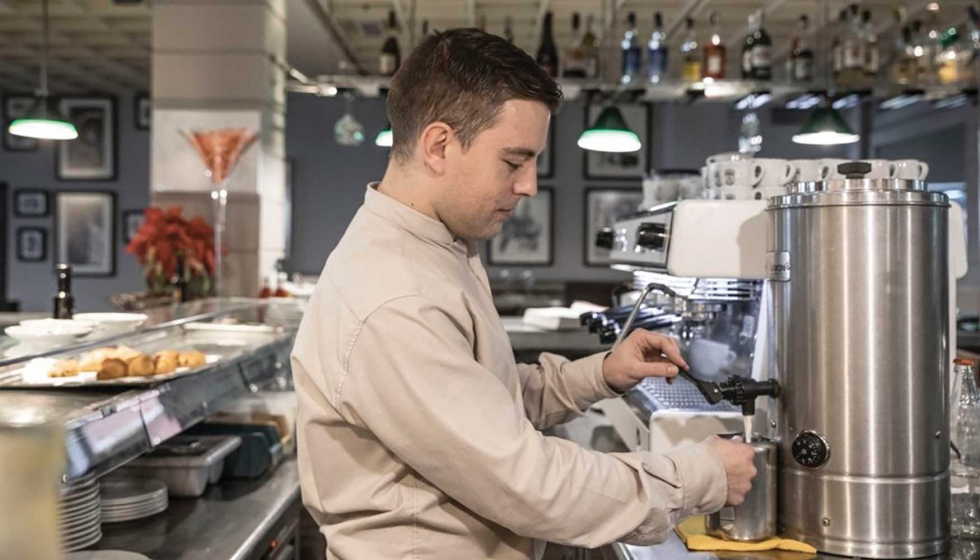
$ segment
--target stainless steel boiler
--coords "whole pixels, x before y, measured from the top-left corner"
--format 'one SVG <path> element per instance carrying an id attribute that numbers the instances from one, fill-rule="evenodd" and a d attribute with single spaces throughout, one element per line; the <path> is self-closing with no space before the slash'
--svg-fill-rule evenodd
<path id="1" fill-rule="evenodd" d="M 797 184 L 793 193 L 770 199 L 767 269 L 772 296 L 772 330 L 776 375 L 782 391 L 769 418 L 779 441 L 779 535 L 808 542 L 823 552 L 870 558 L 909 558 L 940 554 L 950 546 L 948 402 L 949 335 L 947 196 L 926 191 L 920 181 L 865 179 L 869 164 L 856 162 L 839 166 L 845 180 Z"/>

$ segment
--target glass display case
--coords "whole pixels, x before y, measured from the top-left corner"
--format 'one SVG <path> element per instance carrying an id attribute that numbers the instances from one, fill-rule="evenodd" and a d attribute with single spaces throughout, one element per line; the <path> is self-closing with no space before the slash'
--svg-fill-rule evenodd
<path id="1" fill-rule="evenodd" d="M 142 327 L 124 334 L 100 331 L 58 347 L 32 346 L 28 348 L 6 337 L 0 338 L 0 424 L 54 423 L 63 426 L 67 459 L 62 482 L 72 484 L 103 475 L 209 416 L 236 399 L 274 383 L 289 384 L 289 355 L 306 303 L 299 299 L 208 299 L 150 311 Z"/>

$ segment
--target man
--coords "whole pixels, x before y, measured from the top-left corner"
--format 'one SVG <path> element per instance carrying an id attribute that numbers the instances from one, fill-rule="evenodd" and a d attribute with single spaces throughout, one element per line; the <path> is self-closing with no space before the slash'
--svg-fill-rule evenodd
<path id="1" fill-rule="evenodd" d="M 590 548 L 618 540 L 641 544 L 662 541 L 680 518 L 741 502 L 755 473 L 748 446 L 716 438 L 664 456 L 650 453 L 602 454 L 536 431 L 572 418 L 596 401 L 617 396 L 647 376 L 673 376 L 686 365 L 673 339 L 638 330 L 615 350 L 573 362 L 544 353 L 538 366 L 518 365 L 496 310 L 475 242 L 492 238 L 522 198 L 536 193 L 536 157 L 544 148 L 550 116 L 562 97 L 556 84 L 524 53 L 502 39 L 474 30 L 454 30 L 426 38 L 393 78 L 386 106 L 394 137 L 389 165 L 381 183 L 367 186 L 365 202 L 327 262 L 298 333 L 292 361 L 299 402 L 299 464 L 304 502 L 328 540 L 328 558 L 341 560 L 418 559 L 531 559 L 541 552 L 543 540 Z"/>

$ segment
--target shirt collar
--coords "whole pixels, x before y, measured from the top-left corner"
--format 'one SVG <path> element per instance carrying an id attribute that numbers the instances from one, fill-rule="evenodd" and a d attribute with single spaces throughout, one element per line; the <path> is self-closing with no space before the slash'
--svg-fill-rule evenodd
<path id="1" fill-rule="evenodd" d="M 453 245 L 457 243 L 456 239 L 444 224 L 421 213 L 382 193 L 377 190 L 378 181 L 367 185 L 364 207 L 378 216 L 397 225 L 419 237 L 437 242 L 446 245 Z"/>

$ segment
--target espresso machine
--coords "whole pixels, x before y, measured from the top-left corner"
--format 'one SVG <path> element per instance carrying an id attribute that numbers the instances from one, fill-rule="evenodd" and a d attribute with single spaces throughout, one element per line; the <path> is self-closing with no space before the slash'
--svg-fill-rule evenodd
<path id="1" fill-rule="evenodd" d="M 662 380 L 646 380 L 622 398 L 604 402 L 602 409 L 629 447 L 659 451 L 715 433 L 740 432 L 772 442 L 776 450 L 777 533 L 808 543 L 825 553 L 870 558 L 913 558 L 939 554 L 949 548 L 949 445 L 947 401 L 950 365 L 954 355 L 955 280 L 967 272 L 962 212 L 942 194 L 928 192 L 921 180 L 867 179 L 868 164 L 856 162 L 840 165 L 840 179 L 791 185 L 787 194 L 760 201 L 681 201 L 622 218 L 596 242 L 610 249 L 615 268 L 633 271 L 635 294 L 632 316 L 618 324 L 620 341 L 644 313 L 670 320 L 659 330 L 677 335 L 692 372 L 670 385 Z M 700 395 L 699 406 L 667 402 L 670 391 Z M 742 416 L 753 418 L 752 426 L 742 428 Z M 716 342 L 728 346 L 721 360 Z"/>

